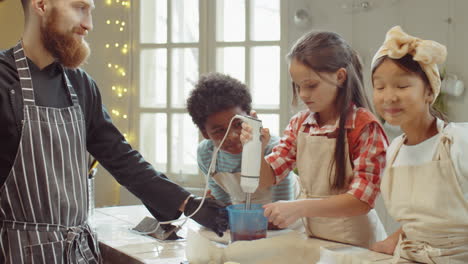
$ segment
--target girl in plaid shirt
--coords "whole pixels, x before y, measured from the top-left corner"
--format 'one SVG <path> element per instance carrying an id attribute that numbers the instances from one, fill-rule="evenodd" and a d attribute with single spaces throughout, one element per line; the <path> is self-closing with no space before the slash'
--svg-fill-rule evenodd
<path id="1" fill-rule="evenodd" d="M 367 247 L 372 243 L 386 236 L 385 232 L 373 208 L 376 197 L 379 193 L 380 175 L 385 165 L 385 151 L 388 143 L 383 129 L 370 110 L 370 104 L 364 90 L 362 71 L 362 65 L 355 51 L 338 34 L 330 32 L 312 32 L 302 37 L 294 46 L 288 56 L 295 105 L 298 96 L 308 109 L 293 116 L 280 142 L 263 161 L 261 176 L 278 185 L 292 169 L 298 169 L 301 186 L 301 198 L 294 201 L 281 201 L 265 205 L 265 214 L 271 222 L 280 227 L 287 227 L 302 217 L 309 235 L 330 240 Z M 251 138 L 251 128 L 244 123 L 241 139 L 244 143 Z M 263 129 L 264 138 L 268 138 L 268 129 Z"/>

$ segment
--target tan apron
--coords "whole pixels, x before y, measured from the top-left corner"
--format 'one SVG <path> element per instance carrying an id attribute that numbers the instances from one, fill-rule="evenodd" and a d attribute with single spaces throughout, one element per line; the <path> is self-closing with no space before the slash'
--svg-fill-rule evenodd
<path id="1" fill-rule="evenodd" d="M 332 191 L 331 185 L 332 181 L 331 175 L 335 175 L 335 166 L 329 168 L 332 160 L 336 143 L 336 139 L 323 136 L 312 136 L 304 131 L 305 126 L 303 126 L 298 135 L 297 150 L 297 164 L 302 193 L 301 198 L 316 198 L 320 199 L 329 197 L 335 195 L 346 193 L 348 189 L 347 187 L 342 190 L 336 191 Z M 364 247 L 368 247 L 371 244 L 386 237 L 386 232 L 377 215 L 373 208 L 368 214 L 351 217 L 332 218 L 328 217 L 318 217 L 306 218 L 305 222 L 307 232 L 311 236 L 335 241 Z M 353 172 L 350 160 L 347 158 L 346 169 L 347 176 L 346 180 L 349 185 L 353 178 Z M 349 157 L 348 145 L 346 140 L 346 144 L 345 155 Z"/>
<path id="2" fill-rule="evenodd" d="M 242 191 L 240 183 L 240 173 L 216 172 L 212 177 L 215 182 L 230 196 L 232 204 L 236 204 L 245 203 L 245 193 Z M 261 190 L 257 189 L 251 196 L 251 204 L 266 204 L 272 202 L 272 194 L 271 189 L 267 189 Z"/>
<path id="3" fill-rule="evenodd" d="M 451 137 L 443 132 L 444 122 L 437 119 L 437 127 L 441 137 L 432 161 L 421 165 L 392 167 L 400 149 L 406 138 L 404 136 L 389 161 L 382 183 L 382 194 L 389 214 L 397 221 L 401 223 L 404 233 L 400 239 L 394 253 L 394 263 L 401 257 L 412 260 L 425 263 L 468 263 L 468 203 L 463 196 L 450 155 Z"/>

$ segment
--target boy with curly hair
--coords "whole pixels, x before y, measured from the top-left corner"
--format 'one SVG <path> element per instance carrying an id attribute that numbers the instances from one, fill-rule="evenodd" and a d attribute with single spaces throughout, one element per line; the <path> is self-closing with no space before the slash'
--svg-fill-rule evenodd
<path id="1" fill-rule="evenodd" d="M 240 187 L 240 177 L 242 153 L 242 145 L 239 139 L 242 121 L 238 119 L 233 120 L 231 127 L 227 132 L 230 121 L 235 114 L 246 115 L 251 113 L 252 98 L 245 84 L 227 75 L 216 73 L 211 73 L 201 76 L 191 93 L 187 101 L 187 109 L 192 118 L 193 122 L 197 125 L 205 139 L 199 143 L 197 154 L 199 168 L 203 173 L 207 174 L 214 150 L 220 143 L 226 133 L 228 134 L 218 154 L 216 165 L 209 180 L 209 189 L 212 196 L 226 204 L 236 204 L 245 202 L 245 196 Z M 292 172 L 286 179 L 278 184 L 268 188 L 261 185 L 252 196 L 252 203 L 266 204 L 273 201 L 284 200 L 291 200 L 295 198 L 296 182 L 296 176 Z M 263 155 L 267 156 L 279 141 L 279 137 L 271 137 Z"/>

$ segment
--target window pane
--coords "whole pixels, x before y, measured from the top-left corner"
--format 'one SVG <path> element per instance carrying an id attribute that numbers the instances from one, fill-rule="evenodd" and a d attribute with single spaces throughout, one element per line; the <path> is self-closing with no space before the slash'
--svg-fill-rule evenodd
<path id="1" fill-rule="evenodd" d="M 217 14 L 217 35 L 216 37 L 217 41 L 245 41 L 245 0 L 217 0 L 216 4 Z"/>
<path id="2" fill-rule="evenodd" d="M 167 43 L 167 0 L 142 0 L 141 2 L 140 31 L 140 39 L 142 43 Z"/>
<path id="3" fill-rule="evenodd" d="M 171 92 L 172 100 L 172 106 L 175 107 L 184 108 L 186 104 L 186 100 L 190 91 L 192 90 L 195 84 L 198 79 L 198 48 L 186 48 L 184 49 L 174 49 L 172 55 L 172 70 L 171 68 L 172 82 Z"/>
<path id="4" fill-rule="evenodd" d="M 262 119 L 262 125 L 264 128 L 268 128 L 270 131 L 271 136 L 279 136 L 279 115 L 277 114 L 258 114 L 258 117 L 261 121 Z"/>
<path id="5" fill-rule="evenodd" d="M 251 32 L 251 39 L 259 41 L 266 40 L 280 40 L 280 0 L 251 0 L 251 19 L 252 23 Z"/>
<path id="6" fill-rule="evenodd" d="M 198 0 L 171 0 L 172 6 L 172 42 L 178 43 L 185 42 L 198 42 L 199 36 L 199 5 Z"/>
<path id="7" fill-rule="evenodd" d="M 197 156 L 198 136 L 199 135 L 197 127 L 193 123 L 189 115 L 187 114 L 173 114 L 172 119 L 172 146 L 171 169 L 173 173 L 181 175 L 186 174 L 198 174 Z"/>
<path id="8" fill-rule="evenodd" d="M 245 47 L 230 47 L 228 48 L 217 48 L 217 57 L 216 68 L 218 72 L 224 73 L 229 75 L 245 83 Z"/>
<path id="9" fill-rule="evenodd" d="M 166 107 L 167 73 L 167 49 L 153 49 L 151 50 L 142 50 L 140 56 L 140 107 Z"/>
<path id="10" fill-rule="evenodd" d="M 275 109 L 279 108 L 279 91 L 280 69 L 279 62 L 280 50 L 278 46 L 269 46 L 265 47 L 256 47 L 252 48 L 251 77 L 251 89 L 254 109 L 265 108 Z"/>
<path id="11" fill-rule="evenodd" d="M 145 159 L 149 162 L 159 171 L 167 172 L 167 127 L 166 114 L 160 113 L 152 114 L 154 113 L 142 113 L 140 120 L 140 132 L 139 141 L 140 151 Z"/>

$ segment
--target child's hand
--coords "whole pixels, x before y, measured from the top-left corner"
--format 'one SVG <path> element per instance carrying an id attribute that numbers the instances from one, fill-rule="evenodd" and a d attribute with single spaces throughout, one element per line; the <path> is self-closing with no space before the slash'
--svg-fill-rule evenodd
<path id="1" fill-rule="evenodd" d="M 389 236 L 388 238 L 382 241 L 377 242 L 370 246 L 370 250 L 390 255 L 394 255 L 393 254 L 398 243 L 398 239 L 396 239 L 392 236 Z"/>
<path id="2" fill-rule="evenodd" d="M 217 199 L 211 194 L 211 190 L 209 188 L 206 193 L 206 198 L 210 198 L 214 200 Z"/>
<path id="3" fill-rule="evenodd" d="M 300 218 L 303 217 L 303 206 L 300 202 L 300 199 L 295 201 L 280 201 L 273 203 L 267 204 L 263 206 L 264 210 L 264 215 L 269 219 L 267 220 L 280 228 L 285 228 L 294 223 Z"/>
<path id="4" fill-rule="evenodd" d="M 242 144 L 243 145 L 252 139 L 252 127 L 246 123 L 242 123 L 242 128 L 240 138 L 240 140 Z M 261 130 L 261 134 L 262 148 L 265 149 L 269 142 L 271 137 L 268 128 L 262 128 Z M 257 118 L 257 114 L 253 109 L 250 114 L 251 117 Z"/>

